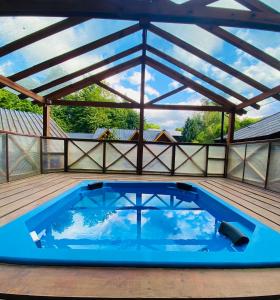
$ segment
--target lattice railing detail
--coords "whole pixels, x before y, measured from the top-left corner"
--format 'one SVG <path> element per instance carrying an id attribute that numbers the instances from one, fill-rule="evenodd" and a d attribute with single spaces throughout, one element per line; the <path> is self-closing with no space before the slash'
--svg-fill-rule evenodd
<path id="1" fill-rule="evenodd" d="M 207 159 L 206 146 L 202 145 L 185 145 L 181 144 L 183 145 L 176 145 L 175 160 L 175 168 L 174 173 L 177 174 L 193 175 L 197 176 L 206 174 L 206 163 Z"/>
<path id="2" fill-rule="evenodd" d="M 137 168 L 137 143 L 126 143 L 110 142 L 106 142 L 106 160 L 105 171 L 111 171 L 132 172 L 136 172 Z"/>
<path id="3" fill-rule="evenodd" d="M 253 143 L 255 144 L 248 144 L 246 147 L 245 163 L 244 178 L 244 182 L 250 183 L 263 187 L 265 186 L 266 176 L 267 165 L 268 155 L 268 143 L 261 143 L 257 144 Z"/>
<path id="4" fill-rule="evenodd" d="M 171 173 L 172 163 L 172 145 L 170 144 L 150 144 L 146 143 L 144 144 L 143 153 L 143 172 L 154 173 Z"/>
<path id="5" fill-rule="evenodd" d="M 68 166 L 69 170 L 76 170 L 99 171 L 103 171 L 103 142 L 85 141 L 77 141 L 69 140 L 68 145 Z"/>
<path id="6" fill-rule="evenodd" d="M 8 150 L 9 160 L 8 158 L 9 166 L 9 176 L 10 180 L 21 178 L 26 176 L 35 175 L 40 173 L 40 139 L 36 137 L 19 136 L 15 135 L 8 135 Z"/>
<path id="7" fill-rule="evenodd" d="M 238 180 L 242 180 L 243 176 L 244 169 L 245 151 L 246 146 L 245 144 L 241 144 L 239 145 L 230 145 L 229 151 L 228 162 L 228 168 L 227 173 L 228 177 L 234 179 Z"/>

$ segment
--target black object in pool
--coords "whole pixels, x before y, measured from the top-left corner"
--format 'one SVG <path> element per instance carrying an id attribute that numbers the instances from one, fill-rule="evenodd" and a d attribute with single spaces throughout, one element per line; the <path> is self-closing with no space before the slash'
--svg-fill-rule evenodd
<path id="1" fill-rule="evenodd" d="M 88 184 L 87 189 L 89 190 L 93 190 L 98 189 L 103 187 L 103 182 L 95 182 L 97 183 Z"/>
<path id="2" fill-rule="evenodd" d="M 248 244 L 249 240 L 249 238 L 243 234 L 240 230 L 233 226 L 233 225 L 223 221 L 224 222 L 221 222 L 218 232 L 226 236 L 232 241 L 234 245 L 240 246 L 246 244 Z"/>
<path id="3" fill-rule="evenodd" d="M 189 184 L 178 182 L 177 181 L 176 186 L 179 190 L 180 189 L 184 190 L 189 191 L 193 190 L 193 186 Z"/>

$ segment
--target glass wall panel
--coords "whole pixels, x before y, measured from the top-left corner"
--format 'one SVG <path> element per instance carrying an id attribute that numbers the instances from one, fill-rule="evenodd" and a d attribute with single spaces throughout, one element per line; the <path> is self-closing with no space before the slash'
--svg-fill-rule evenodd
<path id="1" fill-rule="evenodd" d="M 245 163 L 244 182 L 250 183 L 259 186 L 264 187 L 265 185 L 265 180 L 267 167 L 268 151 L 268 143 L 255 143 L 253 144 L 247 144 L 246 157 Z"/>
<path id="2" fill-rule="evenodd" d="M 0 183 L 5 182 L 7 178 L 6 173 L 6 135 L 4 134 L 0 134 Z"/>
<path id="3" fill-rule="evenodd" d="M 270 160 L 268 176 L 267 187 L 269 189 L 278 192 L 280 192 L 280 141 L 279 141 L 271 143 L 271 147 Z"/>
<path id="4" fill-rule="evenodd" d="M 64 140 L 48 139 L 42 139 L 42 151 L 43 167 L 43 171 L 45 172 L 58 171 L 63 171 L 64 169 L 64 162 L 65 158 L 64 153 Z"/>
<path id="5" fill-rule="evenodd" d="M 237 145 L 231 145 L 229 146 L 228 163 L 227 176 L 232 179 L 239 180 L 241 181 L 243 177 L 244 161 L 245 157 L 245 151 L 246 145 L 244 144 L 241 144 Z"/>
<path id="6" fill-rule="evenodd" d="M 8 135 L 8 150 L 9 172 L 9 179 L 14 180 L 34 175 L 40 174 L 40 138 L 16 135 Z"/>

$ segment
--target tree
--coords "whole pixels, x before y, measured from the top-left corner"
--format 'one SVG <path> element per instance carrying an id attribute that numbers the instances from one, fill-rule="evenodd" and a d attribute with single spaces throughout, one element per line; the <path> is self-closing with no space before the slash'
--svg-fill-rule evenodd
<path id="1" fill-rule="evenodd" d="M 201 131 L 203 128 L 203 121 L 201 117 L 201 115 L 197 114 L 192 117 L 193 118 L 188 117 L 183 128 L 182 133 L 182 141 L 187 142 L 192 142 L 197 136 Z"/>
<path id="2" fill-rule="evenodd" d="M 144 129 L 146 130 L 151 129 L 160 129 L 160 126 L 157 124 L 153 123 L 149 123 L 145 121 L 144 125 Z"/>
<path id="3" fill-rule="evenodd" d="M 0 107 L 2 108 L 11 109 L 36 113 L 42 113 L 42 109 L 37 105 L 28 100 L 22 100 L 18 98 L 18 96 L 5 89 L 1 89 L 0 92 Z"/>

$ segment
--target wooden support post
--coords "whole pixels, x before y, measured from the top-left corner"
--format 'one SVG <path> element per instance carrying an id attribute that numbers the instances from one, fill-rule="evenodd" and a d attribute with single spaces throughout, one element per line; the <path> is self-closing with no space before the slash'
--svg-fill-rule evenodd
<path id="1" fill-rule="evenodd" d="M 221 129 L 220 138 L 220 142 L 223 143 L 224 141 L 224 112 L 222 112 L 221 115 Z"/>
<path id="2" fill-rule="evenodd" d="M 50 106 L 46 104 L 43 107 L 43 136 L 46 137 L 50 136 Z"/>
<path id="3" fill-rule="evenodd" d="M 140 175 L 142 174 L 143 162 L 143 141 L 144 121 L 144 107 L 145 87 L 145 71 L 146 67 L 145 65 L 146 49 L 147 33 L 147 29 L 145 28 L 144 27 L 142 36 L 143 44 L 142 56 L 141 71 L 141 78 L 140 99 L 140 111 L 139 134 L 138 139 L 137 160 L 137 174 Z"/>
<path id="4" fill-rule="evenodd" d="M 227 138 L 227 144 L 228 144 L 232 143 L 234 139 L 234 135 L 235 121 L 235 114 L 234 112 L 230 112 L 229 115 L 228 133 Z"/>

